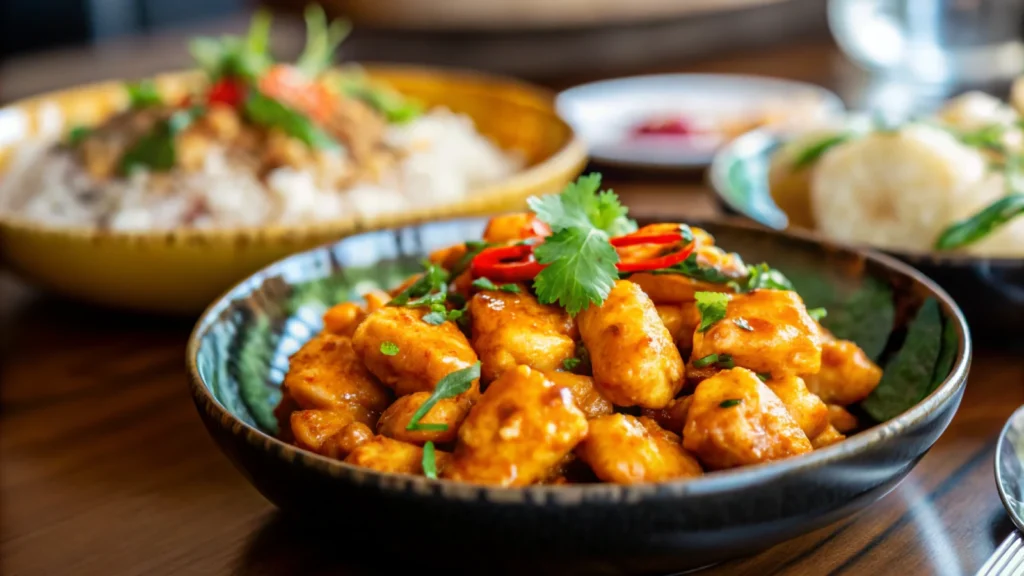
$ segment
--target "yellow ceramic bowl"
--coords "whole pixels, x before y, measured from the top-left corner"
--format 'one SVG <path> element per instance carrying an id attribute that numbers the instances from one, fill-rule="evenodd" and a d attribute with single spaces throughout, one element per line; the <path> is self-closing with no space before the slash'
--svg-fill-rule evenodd
<path id="1" fill-rule="evenodd" d="M 430 105 L 441 105 L 472 117 L 478 130 L 505 149 L 519 151 L 527 160 L 527 167 L 509 178 L 473 191 L 467 201 L 369 218 L 357 218 L 300 226 L 274 226 L 209 230 L 182 229 L 170 232 L 110 232 L 81 228 L 56 227 L 0 215 L 0 260 L 38 286 L 79 300 L 146 312 L 196 313 L 233 283 L 283 256 L 359 232 L 440 218 L 495 213 L 523 208 L 527 196 L 555 192 L 580 173 L 586 162 L 586 148 L 553 109 L 553 93 L 514 80 L 469 72 L 370 64 L 366 74 Z M 112 82 L 75 88 L 31 98 L 0 109 L 0 178 L 13 149 L 20 143 L 43 134 L 64 132 L 76 125 L 93 125 L 128 105 L 122 82 Z M 167 96 L 181 95 L 203 78 L 193 71 L 158 76 L 154 81 Z"/>

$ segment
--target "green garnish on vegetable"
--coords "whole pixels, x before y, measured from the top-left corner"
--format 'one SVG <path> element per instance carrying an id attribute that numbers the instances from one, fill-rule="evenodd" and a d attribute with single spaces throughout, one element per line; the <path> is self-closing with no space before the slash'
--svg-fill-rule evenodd
<path id="1" fill-rule="evenodd" d="M 143 80 L 136 83 L 129 83 L 124 86 L 128 92 L 130 103 L 130 108 L 137 109 L 162 105 L 163 100 L 155 84 L 150 80 Z"/>
<path id="2" fill-rule="evenodd" d="M 394 356 L 398 354 L 399 350 L 398 345 L 393 342 L 387 341 L 380 344 L 380 352 L 387 356 Z"/>
<path id="3" fill-rule="evenodd" d="M 719 321 L 725 318 L 727 310 L 727 306 L 730 299 L 728 294 L 713 292 L 706 292 L 702 291 L 695 293 L 695 297 L 697 308 L 701 316 L 701 321 L 698 327 L 698 332 L 706 332 L 712 326 Z"/>
<path id="4" fill-rule="evenodd" d="M 413 415 L 406 427 L 406 430 L 437 430 L 437 428 L 429 428 L 427 424 L 419 424 L 421 420 L 439 400 L 455 397 L 471 388 L 473 381 L 480 377 L 481 363 L 478 361 L 469 367 L 450 373 L 440 380 L 432 393 Z"/>
<path id="5" fill-rule="evenodd" d="M 833 147 L 846 141 L 851 138 L 851 134 L 846 133 L 826 137 L 809 145 L 796 154 L 792 162 L 793 169 L 801 169 L 809 166 L 815 162 L 826 152 Z"/>
<path id="6" fill-rule="evenodd" d="M 789 279 L 779 271 L 770 267 L 767 263 L 762 263 L 757 265 L 747 266 L 748 274 L 742 281 L 732 280 L 727 284 L 739 293 L 745 293 L 761 289 L 793 291 L 794 287 Z"/>
<path id="7" fill-rule="evenodd" d="M 719 357 L 718 354 L 713 353 L 693 361 L 693 366 L 699 368 L 710 366 L 718 361 Z"/>
<path id="8" fill-rule="evenodd" d="M 880 422 L 894 418 L 919 402 L 932 391 L 935 373 L 942 344 L 942 320 L 937 300 L 929 297 L 923 304 L 908 328 L 903 347 L 886 363 L 880 383 L 861 405 L 867 413 Z"/>
<path id="9" fill-rule="evenodd" d="M 425 271 L 418 279 L 388 302 L 388 305 L 395 306 L 402 306 L 406 305 L 413 299 L 420 298 L 435 290 L 443 290 L 449 278 L 449 273 L 437 265 L 428 265 Z"/>
<path id="10" fill-rule="evenodd" d="M 424 474 L 427 478 L 433 479 L 437 479 L 435 447 L 432 441 L 428 441 L 423 445 L 422 466 Z"/>
<path id="11" fill-rule="evenodd" d="M 189 109 L 176 111 L 167 120 L 159 122 L 152 131 L 138 139 L 122 156 L 119 167 L 122 175 L 127 175 L 139 169 L 148 169 L 154 171 L 167 171 L 173 168 L 176 162 L 176 150 L 174 140 L 177 135 L 188 127 L 193 121 L 204 113 L 204 109 L 197 106 Z"/>
<path id="12" fill-rule="evenodd" d="M 729 399 L 722 401 L 719 405 L 719 407 L 724 408 L 730 408 L 738 405 L 742 403 L 742 399 Z"/>
<path id="13" fill-rule="evenodd" d="M 337 141 L 320 128 L 307 116 L 257 91 L 253 90 L 245 101 L 243 107 L 243 111 L 246 117 L 256 124 L 279 129 L 289 135 L 302 141 L 313 149 L 336 149 L 340 147 Z"/>
<path id="14" fill-rule="evenodd" d="M 569 371 L 573 370 L 581 364 L 581 360 L 578 358 L 572 357 L 574 358 L 567 358 L 562 361 L 562 365 L 565 370 Z"/>
<path id="15" fill-rule="evenodd" d="M 754 331 L 753 327 L 751 327 L 749 323 L 743 318 L 736 318 L 733 323 L 740 328 L 746 331 Z"/>
<path id="16" fill-rule="evenodd" d="M 698 265 L 698 257 L 696 253 L 691 253 L 684 261 L 670 267 L 650 271 L 648 272 L 655 275 L 670 274 L 677 274 L 689 277 L 699 281 L 717 284 L 725 284 L 735 279 L 726 275 L 719 270 L 713 267 L 706 267 Z M 621 277 L 627 277 L 632 273 L 623 273 Z"/>
<path id="17" fill-rule="evenodd" d="M 330 67 L 335 52 L 342 41 L 350 34 L 352 27 L 349 21 L 343 20 L 335 20 L 328 24 L 324 10 L 319 4 L 309 4 L 305 10 L 304 15 L 307 32 L 306 44 L 303 51 L 297 59 L 296 66 L 302 73 L 311 78 L 318 76 Z"/>
<path id="18" fill-rule="evenodd" d="M 491 280 L 485 277 L 481 277 L 472 282 L 472 286 L 478 290 L 493 291 L 499 291 L 516 294 L 521 292 L 519 286 L 513 283 L 509 283 L 498 285 L 494 284 Z"/>
<path id="19" fill-rule="evenodd" d="M 610 235 L 616 235 L 635 230 L 635 223 L 627 218 L 627 209 L 620 204 L 614 193 L 609 191 L 598 193 L 601 178 L 599 174 L 589 174 L 566 186 L 562 193 L 529 198 L 528 203 L 539 219 L 551 227 L 553 234 L 535 248 L 534 255 L 539 263 L 548 265 L 533 280 L 539 302 L 546 304 L 557 303 L 573 316 L 593 304 L 600 305 L 606 298 L 618 276 L 616 265 L 620 258 L 610 243 Z"/>
<path id="20" fill-rule="evenodd" d="M 819 322 L 824 319 L 827 315 L 827 310 L 822 307 L 807 309 L 808 315 L 814 320 Z"/>
<path id="21" fill-rule="evenodd" d="M 967 218 L 954 223 L 945 229 L 940 235 L 935 244 L 936 250 L 950 250 L 969 245 L 983 238 L 996 229 L 1024 213 L 1024 193 L 1013 193 L 998 200 L 979 212 Z"/>
<path id="22" fill-rule="evenodd" d="M 269 53 L 269 34 L 271 22 L 271 14 L 265 10 L 259 10 L 254 14 L 248 33 L 245 37 L 223 36 L 218 39 L 206 37 L 194 38 L 189 45 L 189 50 L 201 69 L 214 81 L 226 76 L 242 78 L 254 83 L 274 62 Z"/>

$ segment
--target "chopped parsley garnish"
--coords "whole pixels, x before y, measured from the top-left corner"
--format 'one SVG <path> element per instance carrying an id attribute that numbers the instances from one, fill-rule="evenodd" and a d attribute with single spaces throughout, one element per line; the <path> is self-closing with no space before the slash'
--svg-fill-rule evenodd
<path id="1" fill-rule="evenodd" d="M 810 317 L 814 320 L 819 322 L 827 316 L 827 310 L 824 308 L 819 307 L 819 308 L 808 309 L 807 312 Z"/>
<path id="2" fill-rule="evenodd" d="M 722 401 L 719 405 L 719 407 L 724 408 L 729 408 L 734 407 L 742 403 L 742 399 L 729 399 Z"/>
<path id="3" fill-rule="evenodd" d="M 693 366 L 697 368 L 703 368 L 715 365 L 720 368 L 727 369 L 734 368 L 735 364 L 731 355 L 727 354 L 719 354 L 713 353 L 693 361 Z"/>
<path id="4" fill-rule="evenodd" d="M 769 373 L 756 373 L 757 377 L 763 382 L 767 382 L 771 379 L 771 374 Z"/>
<path id="5" fill-rule="evenodd" d="M 746 331 L 754 331 L 753 327 L 751 327 L 749 323 L 745 319 L 741 317 L 742 318 L 737 318 L 733 321 L 736 326 Z"/>
<path id="6" fill-rule="evenodd" d="M 144 108 L 161 105 L 163 100 L 155 84 L 150 80 L 143 80 L 136 83 L 129 83 L 125 85 L 129 98 L 131 108 L 136 109 Z"/>
<path id="7" fill-rule="evenodd" d="M 435 447 L 432 441 L 428 441 L 423 445 L 422 466 L 424 474 L 427 478 L 433 479 L 437 479 Z"/>
<path id="8" fill-rule="evenodd" d="M 729 295 L 724 293 L 700 291 L 695 293 L 695 297 L 698 310 L 701 316 L 701 321 L 698 327 L 698 332 L 705 332 L 709 329 L 716 323 L 725 318 L 727 311 L 727 305 L 730 299 Z"/>
<path id="9" fill-rule="evenodd" d="M 421 406 L 415 412 L 407 425 L 405 430 L 427 430 L 442 431 L 448 429 L 445 424 L 421 424 L 420 421 L 439 400 L 455 397 L 465 392 L 471 388 L 473 381 L 479 378 L 481 365 L 478 361 L 471 366 L 448 374 L 438 382 L 433 392 Z M 445 428 L 437 428 L 442 425 Z"/>
<path id="10" fill-rule="evenodd" d="M 472 286 L 478 290 L 495 291 L 500 291 L 517 294 L 520 293 L 520 287 L 513 283 L 498 285 L 486 277 L 482 277 L 472 281 Z"/>
<path id="11" fill-rule="evenodd" d="M 565 370 L 571 371 L 578 367 L 582 361 L 579 358 L 573 357 L 571 358 L 567 358 L 563 360 L 562 365 Z"/>
<path id="12" fill-rule="evenodd" d="M 398 354 L 399 350 L 398 345 L 393 342 L 387 341 L 380 344 L 380 352 L 387 356 L 394 356 Z"/>
<path id="13" fill-rule="evenodd" d="M 389 301 L 387 305 L 398 306 L 403 306 L 409 304 L 411 300 L 421 298 L 433 291 L 438 290 L 445 290 L 449 277 L 448 273 L 442 267 L 431 264 L 427 266 L 425 272 L 414 282 L 408 287 Z"/>
<path id="14" fill-rule="evenodd" d="M 623 234 L 636 230 L 636 223 L 627 218 L 627 210 L 612 191 L 598 192 L 601 179 L 600 174 L 589 174 L 568 185 L 560 194 L 529 198 L 528 203 L 539 219 L 549 225 L 554 233 L 535 248 L 534 255 L 538 262 L 547 265 L 535 278 L 534 285 L 539 301 L 545 304 L 557 303 L 573 316 L 593 304 L 600 305 L 606 298 L 618 276 L 616 264 L 619 260 L 618 254 L 610 243 L 610 236 Z"/>
<path id="15" fill-rule="evenodd" d="M 429 313 L 423 316 L 422 320 L 428 324 L 436 326 L 443 324 L 447 319 L 447 314 L 442 311 L 434 310 Z"/>
<path id="16" fill-rule="evenodd" d="M 334 54 L 340 44 L 351 32 L 352 26 L 347 20 L 334 20 L 328 25 L 323 7 L 318 4 L 309 4 L 306 8 L 304 14 L 307 32 L 306 44 L 295 65 L 298 70 L 308 77 L 312 78 L 318 76 L 329 68 L 332 62 Z"/>
<path id="17" fill-rule="evenodd" d="M 698 257 L 696 253 L 691 253 L 686 260 L 670 267 L 650 271 L 651 274 L 659 275 L 664 274 L 677 274 L 686 276 L 694 279 L 700 281 L 717 284 L 724 284 L 734 279 L 715 268 L 708 266 L 700 266 L 698 263 Z"/>
<path id="18" fill-rule="evenodd" d="M 269 53 L 269 35 L 271 23 L 271 14 L 265 10 L 258 10 L 253 17 L 246 37 L 224 36 L 220 38 L 199 37 L 190 42 L 189 51 L 201 69 L 214 81 L 226 76 L 240 77 L 250 81 L 255 81 L 274 63 Z"/>
<path id="19" fill-rule="evenodd" d="M 189 126 L 198 117 L 204 113 L 204 108 L 197 106 L 192 108 L 175 111 L 167 120 L 160 122 L 147 134 L 138 139 L 122 156 L 119 167 L 122 174 L 127 175 L 138 169 L 147 169 L 157 171 L 169 171 L 175 166 L 176 158 L 175 137 Z"/>
<path id="20" fill-rule="evenodd" d="M 742 282 L 733 280 L 729 282 L 729 286 L 739 293 L 744 293 L 760 289 L 767 289 L 793 291 L 794 289 L 792 283 L 780 272 L 770 267 L 765 263 L 748 267 L 748 275 Z"/>

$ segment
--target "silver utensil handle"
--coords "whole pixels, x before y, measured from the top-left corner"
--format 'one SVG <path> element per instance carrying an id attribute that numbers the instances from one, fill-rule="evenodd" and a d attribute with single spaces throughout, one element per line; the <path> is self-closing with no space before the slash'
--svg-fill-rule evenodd
<path id="1" fill-rule="evenodd" d="M 976 576 L 1024 576 L 1024 541 L 1019 531 L 1015 530 L 1007 536 L 993 554 L 978 571 Z"/>

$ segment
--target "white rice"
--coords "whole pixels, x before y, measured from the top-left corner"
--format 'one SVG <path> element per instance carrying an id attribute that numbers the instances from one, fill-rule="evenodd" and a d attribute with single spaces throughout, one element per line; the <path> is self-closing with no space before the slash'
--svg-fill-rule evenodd
<path id="1" fill-rule="evenodd" d="M 352 217 L 365 217 L 465 199 L 478 187 L 506 178 L 522 168 L 524 159 L 502 150 L 476 131 L 471 118 L 437 108 L 407 124 L 389 126 L 385 140 L 406 152 L 400 164 L 376 182 L 361 182 L 345 189 L 319 187 L 314 172 L 286 167 L 275 169 L 267 175 L 265 183 L 257 178 L 254 168 L 228 156 L 223 148 L 211 149 L 200 172 L 172 172 L 173 189 L 167 187 L 167 179 L 141 172 L 102 184 L 93 180 L 70 154 L 54 150 L 52 141 L 35 141 L 23 144 L 15 152 L 6 174 L 0 180 L 0 213 L 7 212 L 50 225 L 102 227 L 123 231 L 166 230 L 180 227 L 190 220 L 193 227 L 206 228 L 308 223 Z M 341 170 L 349 160 L 342 150 L 335 161 Z M 202 206 L 204 215 L 193 219 L 198 206 Z"/>

